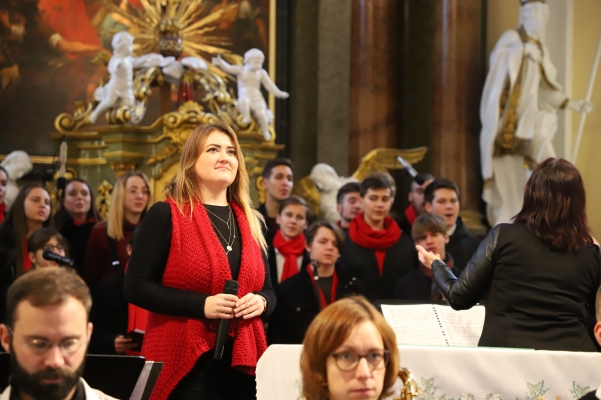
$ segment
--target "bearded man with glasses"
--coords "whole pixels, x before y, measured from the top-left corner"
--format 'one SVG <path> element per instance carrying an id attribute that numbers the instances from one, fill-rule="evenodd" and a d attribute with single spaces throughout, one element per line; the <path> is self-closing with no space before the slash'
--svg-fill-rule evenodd
<path id="1" fill-rule="evenodd" d="M 0 400 L 109 400 L 114 399 L 92 388 L 81 378 L 83 371 L 87 346 L 92 332 L 92 325 L 89 321 L 89 313 L 92 303 L 88 288 L 78 274 L 63 268 L 49 267 L 36 270 L 23 275 L 12 284 L 8 291 L 6 324 L 0 324 L 0 338 L 2 346 L 10 355 L 11 367 L 10 384 L 0 396 Z"/>

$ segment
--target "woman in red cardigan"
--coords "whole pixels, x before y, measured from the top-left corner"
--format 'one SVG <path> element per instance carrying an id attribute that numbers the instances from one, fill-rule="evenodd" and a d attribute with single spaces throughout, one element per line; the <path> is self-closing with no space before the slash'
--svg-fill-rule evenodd
<path id="1" fill-rule="evenodd" d="M 276 304 L 265 253 L 266 244 L 262 234 L 260 214 L 253 209 L 249 195 L 249 179 L 240 145 L 233 130 L 224 123 L 198 126 L 186 142 L 180 158 L 179 171 L 174 180 L 166 189 L 167 201 L 156 203 L 149 211 L 138 231 L 125 280 L 125 296 L 127 301 L 150 311 L 142 353 L 149 360 L 165 362 L 151 400 L 174 399 L 254 399 L 256 394 L 254 373 L 258 359 L 266 349 L 266 340 L 260 316 L 271 312 Z M 221 319 L 231 320 L 222 359 L 215 359 L 216 332 Z M 232 278 L 240 284 L 237 295 L 223 294 L 224 283 Z"/>
<path id="2" fill-rule="evenodd" d="M 152 199 L 148 177 L 142 171 L 127 171 L 116 180 L 111 196 L 110 205 L 106 221 L 98 224 L 92 229 L 86 248 L 83 277 L 88 286 L 92 289 L 104 278 L 108 277 L 120 268 L 125 268 L 129 258 L 127 247 L 131 235 L 140 223 L 152 203 Z M 118 265 L 114 264 L 118 260 Z"/>

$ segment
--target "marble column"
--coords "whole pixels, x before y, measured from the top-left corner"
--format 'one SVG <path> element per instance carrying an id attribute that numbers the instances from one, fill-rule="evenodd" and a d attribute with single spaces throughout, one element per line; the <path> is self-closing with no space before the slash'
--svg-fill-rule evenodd
<path id="1" fill-rule="evenodd" d="M 448 178 L 457 183 L 461 192 L 461 205 L 462 213 L 473 225 L 479 217 L 475 212 L 480 209 L 481 185 L 479 154 L 479 136 L 480 132 L 479 105 L 484 79 L 484 68 L 482 24 L 483 12 L 481 0 L 437 0 L 436 8 L 434 74 L 434 103 L 433 118 L 434 122 L 432 154 L 433 172 L 436 176 Z"/>
<path id="2" fill-rule="evenodd" d="M 351 40 L 351 68 L 349 154 L 349 173 L 355 171 L 362 157 L 374 148 L 396 146 L 397 119 L 395 115 L 397 110 L 398 56 L 399 52 L 398 33 L 399 25 L 397 20 L 402 2 L 395 0 L 352 0 Z"/>

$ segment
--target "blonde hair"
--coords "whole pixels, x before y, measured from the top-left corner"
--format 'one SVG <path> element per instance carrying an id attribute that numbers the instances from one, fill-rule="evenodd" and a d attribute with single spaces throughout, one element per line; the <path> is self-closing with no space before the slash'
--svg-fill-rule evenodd
<path id="1" fill-rule="evenodd" d="M 171 198 L 176 204 L 180 212 L 183 213 L 183 206 L 189 204 L 191 217 L 195 203 L 202 202 L 200 195 L 200 187 L 195 170 L 195 164 L 201 153 L 201 147 L 205 142 L 207 137 L 215 131 L 220 132 L 228 136 L 234 145 L 238 164 L 238 169 L 233 183 L 229 186 L 230 194 L 229 201 L 233 201 L 241 207 L 248 221 L 252 236 L 265 253 L 267 245 L 262 232 L 262 226 L 264 220 L 260 213 L 253 209 L 249 193 L 250 182 L 242 151 L 235 132 L 226 123 L 218 123 L 200 125 L 195 128 L 186 142 L 181 154 L 178 172 L 174 179 L 165 189 L 164 193 L 167 198 Z"/>
<path id="2" fill-rule="evenodd" d="M 142 217 L 144 216 L 152 204 L 152 195 L 150 191 L 150 183 L 148 177 L 141 171 L 134 170 L 132 171 L 128 171 L 119 177 L 115 183 L 111 196 L 110 205 L 107 218 L 107 230 L 108 236 L 116 240 L 121 240 L 125 239 L 123 231 L 124 207 L 125 188 L 126 188 L 127 181 L 130 177 L 137 176 L 143 179 L 148 189 L 149 193 L 148 199 L 146 207 L 142 213 Z"/>
<path id="3" fill-rule="evenodd" d="M 326 366 L 328 357 L 343 344 L 357 325 L 368 321 L 373 323 L 381 335 L 383 343 L 385 349 L 390 351 L 390 358 L 385 371 L 382 393 L 379 398 L 383 398 L 390 393 L 398 374 L 400 362 L 400 357 L 394 332 L 381 314 L 364 298 L 359 296 L 353 296 L 336 301 L 329 305 L 317 315 L 310 325 L 303 341 L 303 348 L 301 353 L 300 366 L 302 378 L 302 390 L 306 400 L 323 400 L 329 398 Z"/>

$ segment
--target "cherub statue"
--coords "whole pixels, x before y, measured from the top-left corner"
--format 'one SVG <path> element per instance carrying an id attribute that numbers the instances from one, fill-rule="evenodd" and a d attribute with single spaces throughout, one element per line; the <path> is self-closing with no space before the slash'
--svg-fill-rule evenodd
<path id="1" fill-rule="evenodd" d="M 110 80 L 105 86 L 97 88 L 94 94 L 95 100 L 100 101 L 95 110 L 90 114 L 89 121 L 91 124 L 95 123 L 99 116 L 111 108 L 118 107 L 122 105 L 126 106 L 131 109 L 134 107 L 133 72 L 135 68 L 164 67 L 178 62 L 172 57 L 163 57 L 162 55 L 153 53 L 147 54 L 140 57 L 132 57 L 134 39 L 132 35 L 124 31 L 115 34 L 112 39 L 113 55 L 108 64 L 108 71 L 110 75 Z"/>
<path id="2" fill-rule="evenodd" d="M 549 8 L 544 0 L 520 0 L 521 4 L 518 29 L 506 31 L 495 45 L 490 57 L 490 70 L 486 79 L 481 101 L 480 112 L 482 126 L 480 141 L 482 176 L 485 182 L 482 196 L 487 204 L 487 217 L 491 226 L 510 221 L 522 208 L 523 192 L 530 171 L 524 168 L 525 164 L 534 165 L 550 157 L 556 157 L 552 141 L 558 126 L 558 110 L 570 110 L 585 113 L 591 112 L 593 105 L 585 100 L 570 100 L 556 80 L 557 72 L 544 43 L 545 27 L 549 17 Z"/>
<path id="3" fill-rule="evenodd" d="M 156 67 L 160 67 L 164 77 L 169 83 L 178 84 L 186 69 L 201 70 L 207 70 L 207 65 L 203 60 L 197 57 L 186 57 L 179 61 L 172 57 L 165 57 L 160 54 L 152 53 L 146 54 L 139 57 L 132 57 L 134 36 L 124 31 L 115 34 L 112 39 L 113 55 L 108 64 L 108 71 L 110 75 L 110 81 L 104 86 L 96 89 L 94 96 L 99 103 L 84 123 L 94 124 L 101 114 L 112 108 L 124 106 L 134 110 L 135 104 L 133 82 L 135 69 Z"/>
<path id="4" fill-rule="evenodd" d="M 346 178 L 339 176 L 334 168 L 328 164 L 322 163 L 317 163 L 312 169 L 310 175 L 311 180 L 313 181 L 320 194 L 320 214 L 322 218 L 332 222 L 336 222 L 340 220 L 340 216 L 337 210 L 337 198 L 338 190 L 346 183 L 357 180 L 351 177 L 350 178 Z"/>
<path id="5" fill-rule="evenodd" d="M 275 85 L 262 65 L 265 59 L 263 52 L 257 49 L 250 49 L 244 55 L 244 66 L 230 65 L 219 56 L 212 58 L 212 64 L 237 77 L 238 83 L 238 109 L 243 118 L 241 122 L 247 124 L 251 122 L 251 110 L 258 122 L 265 140 L 267 141 L 271 140 L 271 135 L 269 131 L 269 126 L 273 120 L 273 113 L 269 110 L 261 92 L 261 83 L 270 93 L 279 98 L 289 98 L 289 93 L 282 91 Z"/>
<path id="6" fill-rule="evenodd" d="M 16 181 L 33 170 L 33 164 L 28 154 L 24 151 L 19 150 L 9 153 L 1 164 L 5 168 L 8 173 L 9 177 L 7 188 L 7 193 L 4 200 L 8 211 L 12 205 L 19 191 L 19 188 Z"/>

